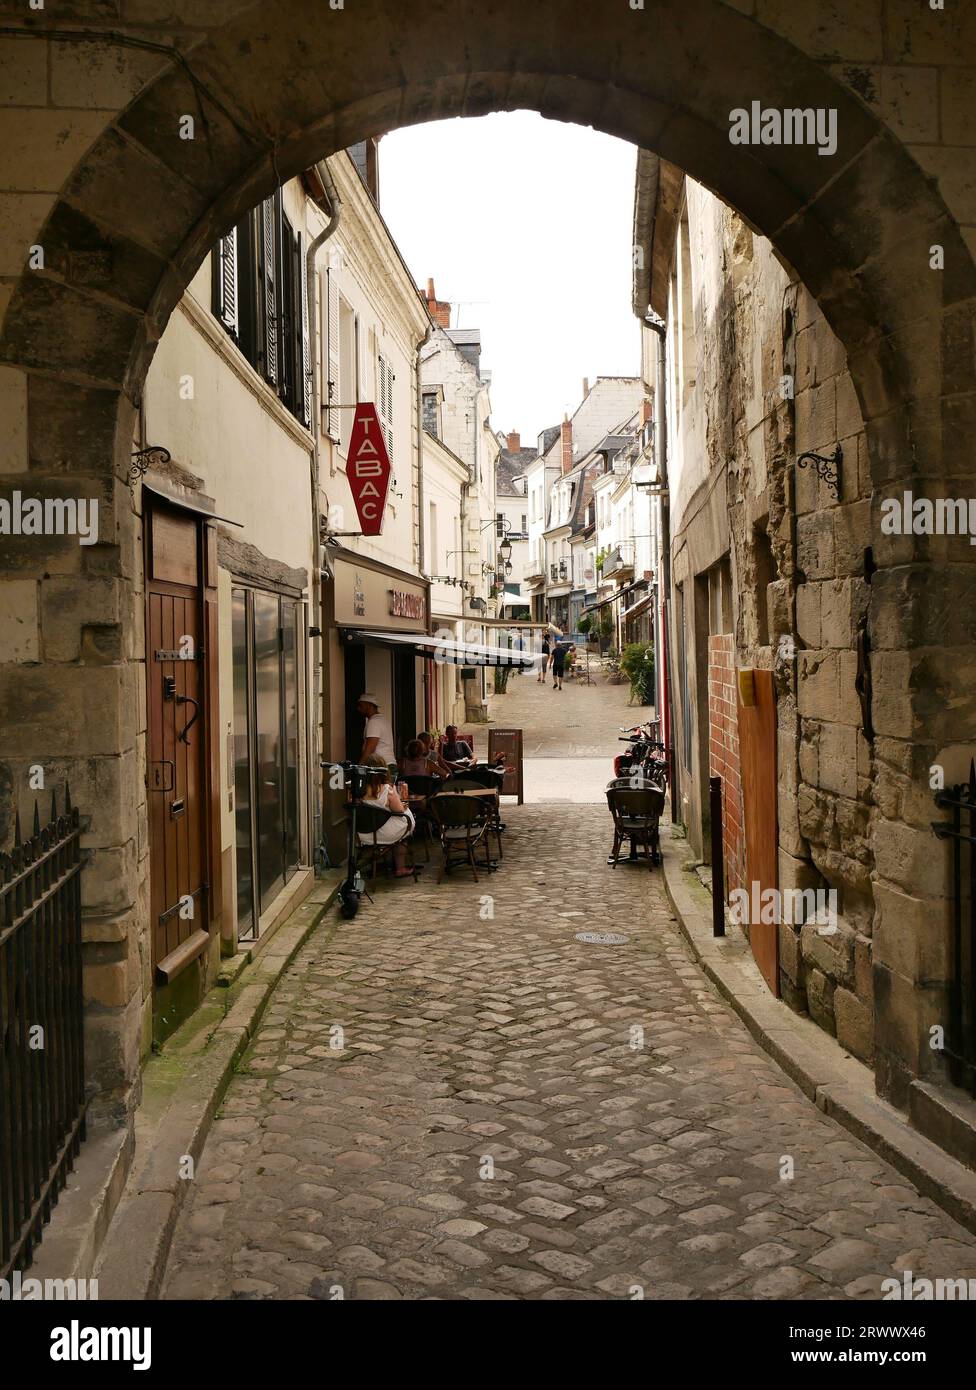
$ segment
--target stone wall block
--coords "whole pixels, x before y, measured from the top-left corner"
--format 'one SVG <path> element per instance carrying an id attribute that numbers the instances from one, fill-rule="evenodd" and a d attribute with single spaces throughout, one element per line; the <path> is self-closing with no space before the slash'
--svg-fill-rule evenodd
<path id="1" fill-rule="evenodd" d="M 42 641 L 45 659 L 54 662 L 67 662 L 79 659 L 82 648 L 82 629 L 91 625 L 118 625 L 121 617 L 121 587 L 118 581 L 107 578 L 87 580 L 79 583 L 75 578 L 61 578 L 46 579 L 40 584 Z"/>
<path id="2" fill-rule="evenodd" d="M 871 502 L 867 498 L 835 509 L 833 522 L 836 576 L 859 576 L 864 574 L 864 550 L 871 542 Z"/>
<path id="3" fill-rule="evenodd" d="M 910 738 L 914 731 L 914 717 L 912 705 L 912 656 L 906 651 L 877 651 L 871 655 L 872 687 L 872 721 L 876 734 L 905 739 Z"/>
<path id="4" fill-rule="evenodd" d="M 13 580 L 9 579 L 4 582 L 0 598 L 0 664 L 34 662 L 39 661 L 38 583 L 32 579 Z"/>
<path id="5" fill-rule="evenodd" d="M 87 215 L 64 202 L 58 202 L 40 237 L 45 251 L 45 269 L 57 275 L 68 284 L 81 290 L 91 289 L 108 294 L 133 308 L 142 309 L 148 305 L 167 265 L 158 255 L 103 227 Z"/>
<path id="6" fill-rule="evenodd" d="M 69 116 L 62 110 L 31 107 L 7 108 L 4 119 L 4 139 L 0 144 L 0 187 L 57 193 L 104 128 L 106 117 L 105 111 L 72 111 Z M 17 40 L 18 47 L 25 53 L 32 45 L 28 41 Z"/>
<path id="7" fill-rule="evenodd" d="M 837 1042 L 864 1062 L 871 1062 L 874 1050 L 874 1019 L 872 1009 L 861 1001 L 856 994 L 842 987 L 837 987 L 832 994 Z"/>
<path id="8" fill-rule="evenodd" d="M 833 1036 L 837 1032 L 833 1008 L 833 997 L 835 986 L 820 970 L 814 968 L 809 971 L 806 978 L 806 992 L 808 1009 L 811 1018 L 820 1028 Z"/>
<path id="9" fill-rule="evenodd" d="M 144 99 L 134 105 L 119 118 L 118 125 L 125 135 L 147 150 L 179 179 L 184 180 L 213 201 L 269 151 L 270 143 L 253 132 L 246 133 L 180 70 L 171 70 Z M 193 138 L 187 139 L 181 133 L 189 129 L 185 119 L 189 115 L 193 121 Z"/>
<path id="10" fill-rule="evenodd" d="M 89 1115 L 96 1124 L 120 1121 L 126 1110 L 129 1091 L 138 1077 L 140 1053 L 142 1001 L 136 992 L 122 1008 L 89 1005 L 84 1014 L 84 1041 L 86 1064 L 87 1088 L 90 1098 Z"/>
<path id="11" fill-rule="evenodd" d="M 29 461 L 31 469 L 46 475 L 64 472 L 112 476 L 116 471 L 116 427 L 120 398 L 116 390 L 94 388 L 33 374 L 28 378 L 28 406 L 30 426 Z"/>
<path id="12" fill-rule="evenodd" d="M 798 586 L 796 593 L 796 619 L 797 637 L 801 645 L 808 648 L 818 649 L 825 645 L 832 645 L 822 640 L 821 618 L 821 591 L 823 586 L 818 583 L 805 583 Z"/>
<path id="13" fill-rule="evenodd" d="M 839 662 L 837 653 L 825 650 L 815 651 L 801 651 L 798 655 L 798 708 L 801 716 L 817 718 L 826 721 L 837 720 L 839 708 Z"/>
<path id="14" fill-rule="evenodd" d="M 134 901 L 137 886 L 136 865 L 136 842 L 134 838 L 121 847 L 99 848 L 90 851 L 81 878 L 82 910 L 90 909 L 102 914 L 124 912 Z"/>
<path id="15" fill-rule="evenodd" d="M 16 278 L 26 271 L 30 271 L 33 248 L 40 245 L 46 249 L 46 242 L 41 229 L 56 200 L 54 193 L 14 192 L 6 191 L 0 194 L 0 275 Z"/>
<path id="16" fill-rule="evenodd" d="M 30 761 L 43 762 L 54 757 L 72 759 L 93 755 L 116 756 L 134 745 L 136 700 L 134 683 L 140 667 L 31 666 L 0 668 L 0 747 Z"/>
<path id="17" fill-rule="evenodd" d="M 94 382 L 102 382 L 109 388 L 123 378 L 138 324 L 134 314 L 103 299 L 94 298 L 74 288 L 36 274 L 21 281 L 5 318 L 1 353 L 7 362 L 73 376 L 82 375 Z"/>
<path id="18" fill-rule="evenodd" d="M 824 724 L 820 729 L 819 766 L 819 783 L 823 790 L 835 792 L 839 795 L 855 797 L 858 792 L 858 743 L 856 739 L 856 730 L 844 724 Z"/>
<path id="19" fill-rule="evenodd" d="M 819 970 L 831 981 L 853 987 L 854 981 L 854 962 L 853 958 L 854 934 L 843 922 L 839 922 L 835 933 L 824 935 L 824 928 L 813 922 L 803 923 L 800 932 L 801 951 L 806 964 Z"/>
<path id="20" fill-rule="evenodd" d="M 210 200 L 182 176 L 165 167 L 144 149 L 125 139 L 118 130 L 108 129 L 101 134 L 72 173 L 65 187 L 65 196 L 71 204 L 109 229 L 125 227 L 129 237 L 165 260 L 174 259 L 185 237 L 187 225 L 197 223 L 208 213 Z M 136 187 L 141 191 L 138 200 L 133 200 L 130 191 Z"/>
<path id="21" fill-rule="evenodd" d="M 56 105 L 77 108 L 89 107 L 115 111 L 126 106 L 145 84 L 168 66 L 165 55 L 150 51 L 121 47 L 97 40 L 89 43 L 65 43 L 52 45 L 51 62 L 51 98 Z"/>
<path id="22" fill-rule="evenodd" d="M 808 449 L 819 452 L 830 452 L 837 437 L 836 387 L 832 379 L 802 392 L 796 397 L 796 444 L 798 453 Z"/>
<path id="23" fill-rule="evenodd" d="M 922 897 L 941 898 L 945 893 L 948 881 L 946 852 L 937 842 L 933 832 L 910 827 L 899 822 L 887 822 L 884 834 L 875 838 L 875 853 L 878 876 L 905 892 Z"/>
<path id="24" fill-rule="evenodd" d="M 822 635 L 821 646 L 850 649 L 853 641 L 853 581 L 848 578 L 831 581 L 822 585 L 820 590 Z"/>
<path id="25" fill-rule="evenodd" d="M 950 145 L 976 145 L 976 130 L 973 119 L 973 112 L 976 108 L 976 68 L 945 69 L 940 75 L 940 106 L 943 138 Z"/>
<path id="26" fill-rule="evenodd" d="M 14 368 L 0 368 L 0 418 L 3 422 L 3 428 L 0 434 L 0 475 L 13 475 L 25 472 L 28 467 L 28 375 Z"/>

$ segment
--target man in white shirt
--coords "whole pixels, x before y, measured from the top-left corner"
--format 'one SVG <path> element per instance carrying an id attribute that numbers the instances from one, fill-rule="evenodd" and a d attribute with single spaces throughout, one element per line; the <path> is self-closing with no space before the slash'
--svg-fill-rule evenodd
<path id="1" fill-rule="evenodd" d="M 379 713 L 379 701 L 373 692 L 364 692 L 357 701 L 357 710 L 366 717 L 362 749 L 358 763 L 363 764 L 372 755 L 378 756 L 388 765 L 396 762 L 392 730 L 388 720 Z"/>

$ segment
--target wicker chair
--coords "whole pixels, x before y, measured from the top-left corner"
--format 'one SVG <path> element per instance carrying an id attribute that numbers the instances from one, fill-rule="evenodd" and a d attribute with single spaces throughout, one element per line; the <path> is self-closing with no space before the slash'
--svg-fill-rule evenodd
<path id="1" fill-rule="evenodd" d="M 491 773 L 491 780 L 483 776 L 474 776 L 478 769 L 471 769 L 455 775 L 447 782 L 445 790 L 461 792 L 465 791 L 488 790 L 500 791 L 500 778 Z M 489 827 L 496 837 L 499 858 L 504 857 L 501 839 L 501 831 L 505 829 L 500 817 L 500 794 L 493 799 L 483 798 L 483 802 L 489 813 Z M 484 770 L 490 773 L 489 769 Z"/>
<path id="2" fill-rule="evenodd" d="M 621 844 L 626 839 L 630 840 L 632 858 L 638 858 L 638 847 L 644 846 L 649 869 L 660 861 L 659 820 L 664 807 L 664 794 L 658 788 L 648 785 L 636 789 L 627 781 L 622 785 L 612 785 L 607 788 L 607 798 L 614 825 L 613 846 L 607 862 L 615 867 L 618 862 Z"/>
<path id="3" fill-rule="evenodd" d="M 475 882 L 479 881 L 474 851 L 479 844 L 484 844 L 485 856 L 482 867 L 490 871 L 495 867 L 489 857 L 487 835 L 492 811 L 481 798 L 443 792 L 431 798 L 429 805 L 438 828 L 443 857 L 437 881 L 441 882 L 445 872 L 450 872 L 454 863 L 465 862 L 472 868 Z"/>
<path id="4" fill-rule="evenodd" d="M 410 808 L 414 815 L 418 831 L 422 837 L 425 853 L 425 860 L 429 862 L 429 845 L 437 836 L 437 826 L 430 808 L 431 798 L 446 786 L 444 779 L 424 774 L 404 774 L 401 779 L 406 782 L 409 792 L 414 796 L 421 796 L 425 798 L 423 805 L 412 803 Z"/>

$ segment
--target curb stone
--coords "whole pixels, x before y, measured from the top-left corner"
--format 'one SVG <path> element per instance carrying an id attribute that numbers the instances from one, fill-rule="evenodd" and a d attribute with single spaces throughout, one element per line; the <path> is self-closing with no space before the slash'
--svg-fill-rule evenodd
<path id="1" fill-rule="evenodd" d="M 159 1297 L 174 1230 L 190 1184 L 179 1177 L 180 1160 L 189 1155 L 196 1163 L 230 1081 L 259 1024 L 272 993 L 291 961 L 325 916 L 337 896 L 340 873 L 322 880 L 277 930 L 268 945 L 229 987 L 217 984 L 191 1018 L 147 1064 L 143 1075 L 143 1102 L 135 1118 L 135 1153 L 129 1178 L 101 1250 L 96 1271 L 100 1298 L 145 1301 Z M 330 936 L 337 929 L 334 921 L 325 925 Z"/>
<path id="2" fill-rule="evenodd" d="M 904 1115 L 875 1094 L 873 1072 L 842 1049 L 835 1040 L 772 996 L 753 959 L 746 938 L 734 928 L 723 938 L 712 937 L 710 895 L 695 875 L 683 870 L 682 861 L 688 855 L 686 842 L 662 839 L 662 874 L 665 890 L 680 930 L 706 976 L 742 1020 L 753 1037 L 816 1106 L 869 1147 L 970 1232 L 976 1234 L 976 1174 L 911 1127 Z"/>

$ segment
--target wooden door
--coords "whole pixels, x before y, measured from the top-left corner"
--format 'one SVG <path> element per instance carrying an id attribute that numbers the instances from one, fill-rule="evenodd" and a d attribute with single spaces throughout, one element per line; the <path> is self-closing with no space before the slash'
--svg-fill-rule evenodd
<path id="1" fill-rule="evenodd" d="M 751 902 L 760 900 L 764 890 L 778 888 L 777 739 L 775 695 L 771 671 L 754 670 L 755 704 L 750 706 L 738 702 L 739 747 L 745 828 L 747 889 Z M 778 924 L 750 921 L 750 943 L 756 963 L 774 996 L 779 997 L 778 958 Z"/>
<path id="2" fill-rule="evenodd" d="M 197 517 L 155 507 L 147 517 L 147 706 L 148 726 L 147 773 L 150 852 L 152 959 L 156 984 L 166 983 L 206 946 L 209 923 L 207 767 L 209 728 L 205 658 L 209 644 L 203 629 L 201 527 Z"/>

